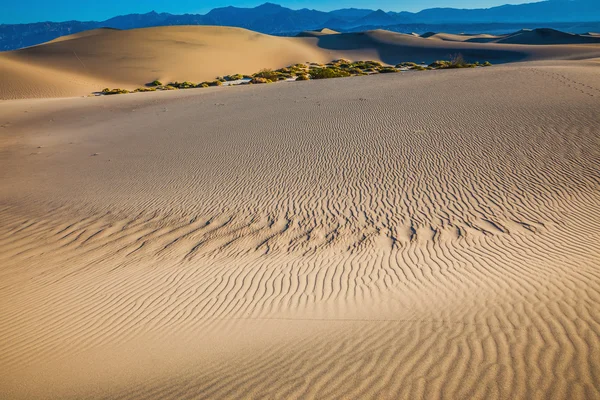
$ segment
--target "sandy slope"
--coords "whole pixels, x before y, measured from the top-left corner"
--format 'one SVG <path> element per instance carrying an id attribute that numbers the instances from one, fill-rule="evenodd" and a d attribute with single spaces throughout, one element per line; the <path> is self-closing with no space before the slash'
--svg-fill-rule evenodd
<path id="1" fill-rule="evenodd" d="M 11 101 L 0 103 L 0 367 L 0 398 L 487 398 L 567 399 L 600 397 L 600 115 L 600 76 L 597 62 L 517 63 L 483 69 L 397 74 L 270 85 L 77 99 Z"/>
<path id="2" fill-rule="evenodd" d="M 546 46 L 536 33 L 527 33 L 512 39 L 515 44 L 499 43 L 471 43 L 479 39 L 489 41 L 487 37 L 473 37 L 469 40 L 459 40 L 458 35 L 435 35 L 429 39 L 381 30 L 357 33 L 337 34 L 329 30 L 304 34 L 309 37 L 275 37 L 237 28 L 201 26 L 175 26 L 128 30 L 101 29 L 64 37 L 42 45 L 11 52 L 0 53 L 0 99 L 39 98 L 74 96 L 85 96 L 108 87 L 134 89 L 156 79 L 163 81 L 197 81 L 212 80 L 217 76 L 236 73 L 250 74 L 265 68 L 278 68 L 294 63 L 311 61 L 326 62 L 336 58 L 346 58 L 358 60 L 372 59 L 391 64 L 407 61 L 431 62 L 437 59 L 448 59 L 452 54 L 461 53 L 469 60 L 499 63 L 514 61 L 554 59 L 582 59 L 600 56 L 600 43 L 587 43 L 598 38 L 569 36 L 568 40 L 561 37 L 562 45 Z"/>

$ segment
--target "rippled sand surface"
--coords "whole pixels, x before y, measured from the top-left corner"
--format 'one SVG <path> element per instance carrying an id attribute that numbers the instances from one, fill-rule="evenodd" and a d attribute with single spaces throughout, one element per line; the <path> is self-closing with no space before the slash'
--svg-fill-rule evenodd
<path id="1" fill-rule="evenodd" d="M 0 398 L 479 398 L 492 399 L 597 398 L 600 394 L 600 76 L 597 61 L 557 61 L 506 65 L 474 70 L 432 71 L 268 85 L 81 99 L 25 100 L 0 103 L 0 371 Z"/>

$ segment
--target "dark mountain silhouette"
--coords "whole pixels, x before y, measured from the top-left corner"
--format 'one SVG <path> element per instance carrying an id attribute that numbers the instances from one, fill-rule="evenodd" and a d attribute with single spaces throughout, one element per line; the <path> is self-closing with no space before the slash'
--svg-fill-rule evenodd
<path id="1" fill-rule="evenodd" d="M 387 26 L 399 23 L 401 20 L 397 17 L 389 14 L 380 9 L 356 20 L 351 23 L 354 26 L 365 26 L 369 25 L 382 26 Z"/>
<path id="2" fill-rule="evenodd" d="M 437 27 L 446 27 L 448 31 L 459 32 L 471 30 L 477 27 L 483 31 L 492 26 L 500 30 L 504 23 L 507 30 L 514 30 L 515 24 L 522 24 L 515 29 L 527 28 L 550 27 L 558 29 L 565 25 L 570 29 L 577 29 L 581 26 L 579 32 L 598 30 L 600 19 L 600 0 L 548 0 L 518 5 L 507 5 L 483 9 L 432 8 L 415 13 L 405 12 L 389 12 L 350 8 L 326 12 L 306 9 L 294 10 L 275 4 L 268 3 L 252 8 L 226 7 L 213 9 L 205 15 L 193 14 L 176 15 L 165 13 L 150 12 L 145 14 L 132 14 L 119 16 L 103 21 L 77 21 L 32 23 L 28 24 L 0 24 L 0 50 L 11 50 L 42 43 L 64 35 L 72 34 L 86 30 L 107 27 L 119 29 L 128 29 L 166 25 L 217 25 L 242 27 L 263 33 L 279 35 L 294 35 L 300 32 L 319 29 L 326 27 L 343 31 L 352 31 L 382 28 L 403 32 L 418 32 L 435 31 Z"/>
<path id="3" fill-rule="evenodd" d="M 355 20 L 364 17 L 369 14 L 370 14 L 374 11 L 370 9 L 364 9 L 349 8 L 343 9 L 336 10 L 329 12 L 329 14 L 340 19 L 348 21 Z"/>

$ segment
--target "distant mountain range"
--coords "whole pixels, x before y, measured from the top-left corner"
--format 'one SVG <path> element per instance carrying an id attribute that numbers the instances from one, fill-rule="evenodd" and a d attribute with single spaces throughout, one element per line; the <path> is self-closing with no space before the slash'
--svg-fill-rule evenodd
<path id="1" fill-rule="evenodd" d="M 417 32 L 433 31 L 442 26 L 448 31 L 465 32 L 475 29 L 483 30 L 489 26 L 499 30 L 513 30 L 517 27 L 527 27 L 532 28 L 544 26 L 564 29 L 565 25 L 579 27 L 581 32 L 600 27 L 600 0 L 548 0 L 539 2 L 516 5 L 506 5 L 484 9 L 431 8 L 416 13 L 406 12 L 386 12 L 382 10 L 358 9 L 343 9 L 327 12 L 306 9 L 294 10 L 270 3 L 266 3 L 254 8 L 227 7 L 214 9 L 206 14 L 187 14 L 179 15 L 151 12 L 144 14 L 132 14 L 119 16 L 103 21 L 84 21 L 46 22 L 23 24 L 0 24 L 0 51 L 11 50 L 38 44 L 66 35 L 97 28 L 130 29 L 157 26 L 184 25 L 213 25 L 241 27 L 263 33 L 279 35 L 293 35 L 303 31 L 329 28 L 340 31 L 353 31 L 382 28 L 398 31 Z M 518 24 L 530 24 L 525 26 Z"/>

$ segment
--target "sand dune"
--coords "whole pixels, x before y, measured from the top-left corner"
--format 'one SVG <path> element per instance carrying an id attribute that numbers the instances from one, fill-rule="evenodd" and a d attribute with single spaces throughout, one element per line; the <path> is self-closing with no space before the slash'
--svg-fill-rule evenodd
<path id="1" fill-rule="evenodd" d="M 299 37 L 316 37 L 326 35 L 337 34 L 341 33 L 334 30 L 327 28 L 323 28 L 323 29 L 312 31 L 304 31 L 297 35 Z"/>
<path id="2" fill-rule="evenodd" d="M 594 44 L 600 44 L 600 39 L 591 34 L 587 34 L 581 35 L 563 32 L 557 30 L 544 28 L 538 29 L 525 29 L 514 33 L 503 35 L 475 34 L 456 34 L 436 33 L 430 32 L 420 36 L 425 38 L 459 42 L 484 43 L 519 44 L 522 45 L 571 45 Z"/>
<path id="3" fill-rule="evenodd" d="M 437 59 L 448 59 L 452 54 L 461 53 L 469 60 L 499 63 L 529 60 L 562 59 L 581 59 L 600 57 L 600 45 L 590 44 L 572 40 L 561 46 L 533 45 L 539 41 L 525 33 L 517 38 L 495 40 L 518 43 L 470 43 L 478 38 L 468 40 L 448 35 L 434 35 L 428 39 L 380 30 L 367 32 L 339 34 L 326 30 L 292 38 L 269 36 L 237 28 L 197 26 L 174 26 L 121 31 L 110 29 L 101 29 L 64 37 L 42 45 L 0 54 L 0 99 L 85 96 L 108 87 L 120 87 L 132 90 L 156 79 L 163 81 L 197 81 L 211 80 L 218 76 L 235 73 L 250 74 L 265 68 L 278 68 L 298 62 L 327 62 L 337 58 L 360 60 L 371 59 L 393 64 L 406 61 L 431 62 Z M 597 40 L 591 37 L 578 36 L 586 43 Z"/>
<path id="4" fill-rule="evenodd" d="M 210 80 L 221 75 L 236 73 L 253 73 L 263 68 L 276 67 L 309 60 L 320 62 L 329 61 L 332 57 L 325 52 L 316 48 L 310 39 L 274 37 L 237 28 L 185 26 L 127 30 L 97 30 L 69 36 L 41 45 L 12 52 L 0 54 L 0 93 L 4 99 L 31 97 L 55 97 L 59 95 L 87 95 L 108 86 L 115 87 L 135 88 L 157 79 L 167 81 L 182 80 Z M 29 91 L 21 92 L 20 87 L 37 88 L 38 94 Z M 21 71 L 23 66 L 36 71 Z"/>
<path id="5" fill-rule="evenodd" d="M 600 132 L 598 63 L 583 61 L 543 61 L 503 65 L 490 68 L 407 73 L 267 85 L 88 98 L 20 100 L 0 103 L 0 358 L 1 398 L 166 398 L 384 398 L 579 399 L 600 397 Z M 399 42 L 396 35 L 374 32 L 364 41 Z"/>

